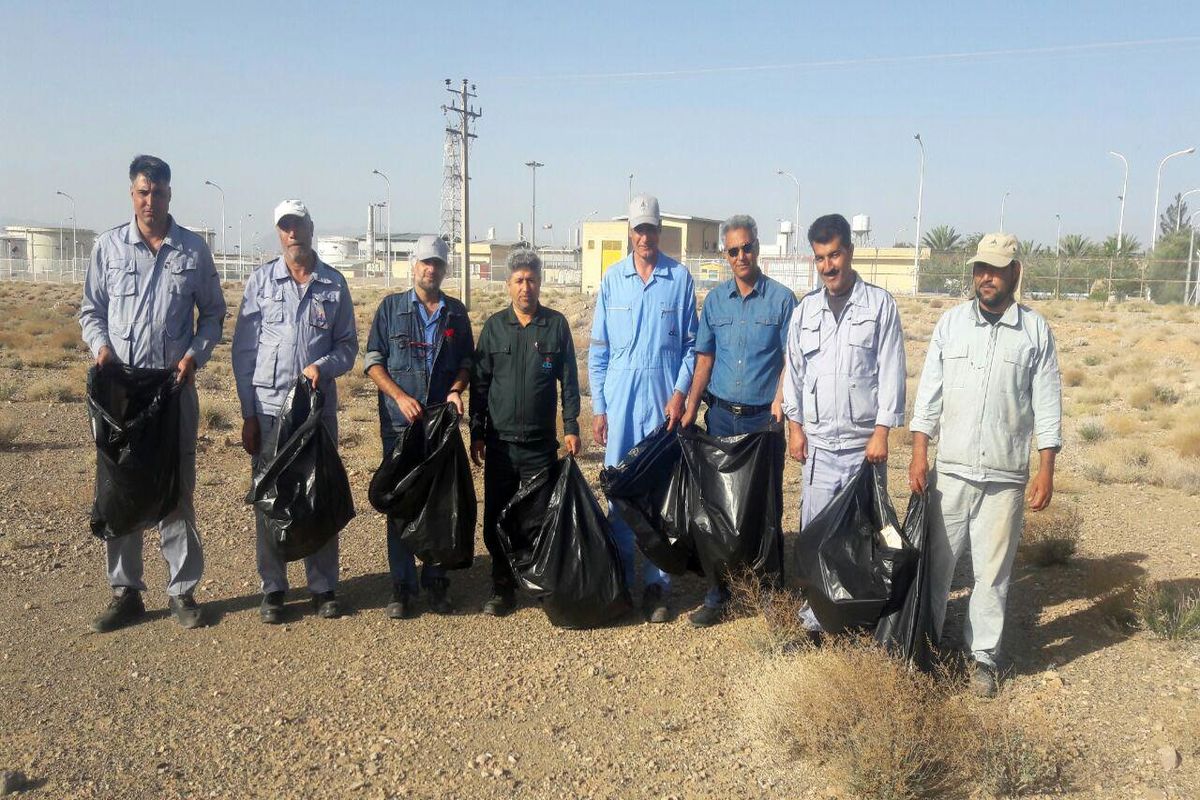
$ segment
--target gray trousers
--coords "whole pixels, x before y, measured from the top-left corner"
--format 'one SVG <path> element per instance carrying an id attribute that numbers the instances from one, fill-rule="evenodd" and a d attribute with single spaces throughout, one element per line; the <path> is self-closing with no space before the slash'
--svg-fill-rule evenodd
<path id="1" fill-rule="evenodd" d="M 204 563 L 201 543 L 196 526 L 193 500 L 196 477 L 196 443 L 199 419 L 197 388 L 193 382 L 182 390 L 180 397 L 180 500 L 176 508 L 158 523 L 161 553 L 168 567 L 167 594 L 173 597 L 191 593 L 201 578 Z M 144 531 L 106 541 L 108 582 L 112 588 L 128 587 L 145 592 L 143 555 Z"/>
<path id="2" fill-rule="evenodd" d="M 934 611 L 936 630 L 940 636 L 944 622 L 947 602 L 956 566 L 963 551 L 969 543 L 974 579 L 964 631 L 964 643 L 976 661 L 995 668 L 1005 619 L 1005 607 L 1012 569 L 1023 526 L 1024 484 L 972 481 L 934 470 L 929 474 L 929 527 L 931 570 L 931 600 Z"/>
<path id="3" fill-rule="evenodd" d="M 275 552 L 260 514 L 255 513 L 256 531 L 256 560 L 263 594 L 288 590 L 287 563 Z M 314 594 L 336 591 L 339 563 L 338 536 L 334 536 L 320 550 L 304 559 L 308 590 Z M 263 447 L 277 425 L 277 417 L 258 415 L 261 434 L 260 442 Z M 337 417 L 325 416 L 322 421 L 337 442 Z M 252 459 L 252 466 L 257 470 L 259 459 L 258 455 Z"/>

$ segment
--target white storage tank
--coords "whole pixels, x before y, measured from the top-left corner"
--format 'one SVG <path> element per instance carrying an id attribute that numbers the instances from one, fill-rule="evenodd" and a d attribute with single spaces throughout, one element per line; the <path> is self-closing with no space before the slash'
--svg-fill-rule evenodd
<path id="1" fill-rule="evenodd" d="M 868 234 L 871 229 L 869 215 L 862 214 L 858 214 L 853 216 L 851 223 L 851 229 L 853 234 L 862 236 Z"/>

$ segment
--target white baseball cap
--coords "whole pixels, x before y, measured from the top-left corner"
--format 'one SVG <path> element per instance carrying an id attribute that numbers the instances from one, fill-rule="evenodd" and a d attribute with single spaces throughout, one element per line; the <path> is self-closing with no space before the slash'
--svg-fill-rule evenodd
<path id="1" fill-rule="evenodd" d="M 449 261 L 449 250 L 447 242 L 438 236 L 429 234 L 420 236 L 415 245 L 412 257 L 414 262 L 432 259 L 438 259 L 447 265 Z"/>
<path id="2" fill-rule="evenodd" d="M 633 229 L 643 224 L 650 224 L 661 228 L 661 217 L 658 200 L 653 196 L 645 194 L 639 194 L 630 201 L 629 210 L 629 227 Z"/>
<path id="3" fill-rule="evenodd" d="M 297 199 L 287 199 L 278 204 L 274 210 L 274 217 L 275 225 L 278 226 L 279 222 L 286 216 L 295 216 L 305 219 L 311 220 L 310 214 L 307 208 L 303 202 Z"/>

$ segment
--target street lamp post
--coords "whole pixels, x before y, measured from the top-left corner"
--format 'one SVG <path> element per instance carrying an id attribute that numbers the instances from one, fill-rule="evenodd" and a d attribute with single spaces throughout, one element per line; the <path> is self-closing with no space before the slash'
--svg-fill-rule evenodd
<path id="1" fill-rule="evenodd" d="M 76 270 L 77 254 L 78 249 L 77 242 L 77 219 L 75 199 L 71 195 L 61 191 L 56 191 L 56 195 L 62 196 L 70 200 L 72 211 L 72 256 L 71 261 L 72 281 L 77 280 Z M 61 232 L 60 229 L 60 257 L 62 253 Z"/>
<path id="2" fill-rule="evenodd" d="M 1122 190 L 1119 198 L 1120 202 L 1120 206 L 1117 241 L 1117 253 L 1120 254 L 1122 250 L 1123 238 L 1123 220 L 1128 178 L 1128 163 L 1125 156 L 1115 151 L 1108 151 L 1108 154 L 1121 160 L 1124 166 L 1124 176 Z M 1109 289 L 1111 295 L 1111 274 L 1110 277 L 1110 285 Z"/>
<path id="3" fill-rule="evenodd" d="M 532 175 L 532 191 L 531 214 L 530 237 L 530 244 L 532 248 L 536 250 L 536 172 L 538 168 L 544 166 L 544 164 L 535 160 L 525 162 L 525 166 L 530 167 Z"/>
<path id="4" fill-rule="evenodd" d="M 1056 213 L 1055 215 L 1057 223 L 1055 251 L 1056 263 L 1056 282 L 1055 299 L 1059 299 L 1061 290 L 1061 260 L 1060 256 L 1061 248 L 1061 240 L 1062 220 L 1061 215 Z"/>
<path id="5" fill-rule="evenodd" d="M 1184 204 L 1183 201 L 1189 196 L 1198 192 L 1200 192 L 1200 188 L 1196 188 L 1183 193 L 1180 197 L 1180 202 L 1177 211 L 1177 219 L 1176 232 L 1180 231 Z M 1191 217 L 1189 217 L 1189 225 L 1190 221 Z"/>
<path id="6" fill-rule="evenodd" d="M 628 176 L 628 182 L 627 203 L 628 206 L 632 200 L 632 182 L 635 174 L 631 172 Z"/>
<path id="7" fill-rule="evenodd" d="M 582 224 L 588 221 L 598 213 L 598 210 L 591 212 L 585 217 L 580 218 L 575 221 L 576 235 L 577 238 L 576 247 L 582 251 Z"/>
<path id="8" fill-rule="evenodd" d="M 907 230 L 906 226 L 902 226 L 897 229 L 894 239 L 893 247 L 898 246 L 902 240 L 902 234 Z"/>
<path id="9" fill-rule="evenodd" d="M 244 278 L 246 274 L 244 260 L 243 237 L 243 219 L 252 218 L 252 213 L 248 213 L 239 216 L 238 225 L 238 278 Z"/>
<path id="10" fill-rule="evenodd" d="M 1195 211 L 1189 217 L 1190 234 L 1189 251 L 1185 279 L 1183 302 L 1185 306 L 1193 304 L 1189 296 L 1189 291 L 1195 300 L 1195 304 L 1200 305 L 1200 263 L 1198 266 L 1196 279 L 1193 283 L 1191 276 L 1192 272 L 1191 264 L 1193 260 L 1195 248 L 1195 227 L 1193 222 L 1200 213 L 1200 211 Z"/>
<path id="11" fill-rule="evenodd" d="M 999 232 L 1004 233 L 1004 223 L 1006 202 L 1007 198 L 1011 193 L 1011 191 L 1006 191 L 1002 198 L 1000 209 Z"/>
<path id="12" fill-rule="evenodd" d="M 225 196 L 222 187 L 210 180 L 206 180 L 205 185 L 213 186 L 220 194 L 221 225 L 222 235 L 221 239 L 222 255 L 222 279 L 228 281 L 227 252 L 226 226 L 225 219 Z"/>
<path id="13" fill-rule="evenodd" d="M 1196 147 L 1191 147 L 1170 153 L 1161 160 L 1157 170 L 1155 194 L 1154 213 L 1152 223 L 1151 250 L 1155 247 L 1157 239 L 1160 192 L 1161 184 L 1161 176 L 1163 168 L 1167 161 L 1173 158 L 1194 153 Z"/>
<path id="14" fill-rule="evenodd" d="M 917 295 L 919 284 L 919 258 L 921 243 L 921 223 L 923 192 L 923 178 L 925 162 L 925 152 L 921 136 L 918 132 L 914 137 L 920 148 L 920 161 L 917 206 L 917 212 L 915 220 L 914 260 L 913 271 L 913 295 Z"/>
<path id="15" fill-rule="evenodd" d="M 791 240 L 793 254 L 797 254 L 799 250 L 798 242 L 800 219 L 799 211 L 800 207 L 800 183 L 794 174 L 778 168 L 777 175 L 785 176 L 789 178 L 794 182 L 796 189 L 796 197 L 794 227 L 792 233 Z"/>
<path id="16" fill-rule="evenodd" d="M 385 182 L 387 186 L 387 212 L 386 219 L 387 257 L 386 261 L 387 267 L 387 273 L 385 284 L 389 289 L 392 284 L 392 274 L 393 270 L 392 257 L 391 222 L 391 206 L 392 208 L 391 196 L 390 179 L 383 173 L 379 169 L 374 169 L 372 174 L 380 176 Z"/>

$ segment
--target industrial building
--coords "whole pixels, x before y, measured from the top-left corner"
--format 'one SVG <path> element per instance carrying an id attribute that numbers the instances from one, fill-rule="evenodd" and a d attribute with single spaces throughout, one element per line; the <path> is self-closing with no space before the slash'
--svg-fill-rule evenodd
<path id="1" fill-rule="evenodd" d="M 6 276 L 22 275 L 31 279 L 59 279 L 83 273 L 97 234 L 93 231 L 65 226 L 9 226 L 0 229 L 0 271 Z"/>

